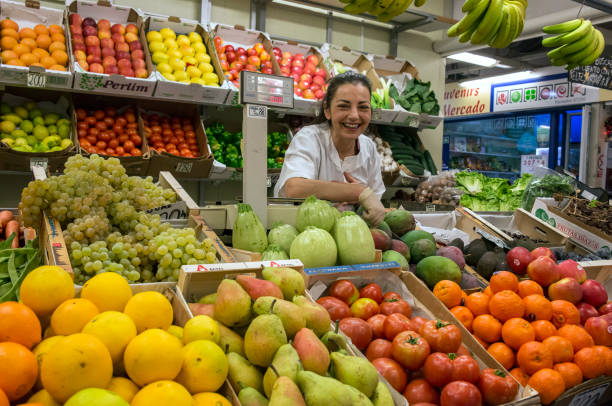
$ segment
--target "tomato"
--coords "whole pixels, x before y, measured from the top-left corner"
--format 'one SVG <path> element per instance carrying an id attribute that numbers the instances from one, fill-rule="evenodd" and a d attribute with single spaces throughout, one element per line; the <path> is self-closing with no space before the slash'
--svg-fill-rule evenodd
<path id="1" fill-rule="evenodd" d="M 406 385 L 407 381 L 407 376 L 401 365 L 394 360 L 389 358 L 379 358 L 371 362 L 379 373 L 381 375 L 386 379 L 393 388 L 400 392 L 402 392 Z"/>
<path id="2" fill-rule="evenodd" d="M 377 339 L 378 338 L 385 338 L 384 331 L 384 322 L 387 317 L 386 315 L 378 314 L 371 317 L 367 320 L 368 324 L 372 327 L 373 334 L 373 338 Z"/>
<path id="3" fill-rule="evenodd" d="M 413 325 L 409 318 L 404 315 L 400 313 L 393 313 L 395 314 L 388 315 L 385 320 L 383 326 L 385 338 L 389 340 L 393 340 L 396 335 L 404 331 L 411 330 L 415 331 Z"/>
<path id="4" fill-rule="evenodd" d="M 334 282 L 330 288 L 329 293 L 330 295 L 339 299 L 348 304 L 349 306 L 359 298 L 359 292 L 356 287 L 351 281 L 347 280 L 339 280 Z"/>
<path id="5" fill-rule="evenodd" d="M 394 298 L 390 298 L 384 299 L 380 306 L 380 312 L 389 315 L 395 313 L 403 313 L 406 317 L 410 317 L 412 313 L 412 309 L 408 303 L 402 299 L 393 297 Z"/>
<path id="6" fill-rule="evenodd" d="M 456 352 L 457 356 L 464 355 L 472 356 L 472 353 L 462 344 Z"/>
<path id="7" fill-rule="evenodd" d="M 393 341 L 392 354 L 394 359 L 407 368 L 411 370 L 417 370 L 422 366 L 425 360 L 430 353 L 430 347 L 426 340 L 417 333 L 413 331 L 404 331 L 396 336 Z"/>
<path id="8" fill-rule="evenodd" d="M 456 352 L 461 344 L 462 338 L 461 332 L 457 326 L 438 319 L 436 320 L 430 320 L 423 324 L 419 330 L 419 332 L 427 341 L 431 347 L 432 351 L 437 351 L 447 353 L 452 353 Z"/>
<path id="9" fill-rule="evenodd" d="M 360 318 L 349 317 L 341 320 L 339 324 L 339 329 L 348 336 L 356 347 L 360 350 L 364 350 L 372 340 L 372 329 L 368 323 Z"/>
<path id="10" fill-rule="evenodd" d="M 347 317 L 351 317 L 351 313 L 350 309 L 347 304 L 340 300 L 334 297 L 327 296 L 321 298 L 317 300 L 317 303 L 324 307 L 328 312 L 333 322 Z"/>
<path id="11" fill-rule="evenodd" d="M 453 366 L 452 361 L 448 354 L 436 352 L 428 356 L 424 364 L 424 376 L 427 381 L 434 386 L 442 388 L 447 384 L 452 381 Z"/>
<path id="12" fill-rule="evenodd" d="M 396 292 L 388 292 L 383 295 L 383 300 L 391 299 L 393 298 L 397 299 L 401 299 L 401 296 Z"/>
<path id="13" fill-rule="evenodd" d="M 424 379 L 418 379 L 414 379 L 408 383 L 404 390 L 403 395 L 407 400 L 410 405 L 421 403 L 426 403 L 439 404 L 439 394 L 437 390 L 428 382 Z"/>
<path id="14" fill-rule="evenodd" d="M 379 307 L 377 303 L 373 299 L 367 298 L 359 298 L 352 304 L 350 308 L 353 316 L 366 320 L 375 315 L 379 313 Z"/>
<path id="15" fill-rule="evenodd" d="M 415 316 L 411 318 L 411 320 L 416 330 L 414 331 L 419 331 L 421 326 L 427 321 L 429 320 L 427 319 L 419 316 Z"/>
<path id="16" fill-rule="evenodd" d="M 456 356 L 452 361 L 453 368 L 452 375 L 452 380 L 460 380 L 465 381 L 476 384 L 480 377 L 480 369 L 478 364 L 471 356 L 465 355 L 458 356 L 454 355 Z"/>
<path id="17" fill-rule="evenodd" d="M 440 398 L 440 406 L 482 406 L 482 397 L 478 388 L 474 385 L 468 382 L 462 381 L 454 381 L 445 386 L 442 391 Z"/>
<path id="18" fill-rule="evenodd" d="M 485 403 L 492 405 L 498 405 L 512 401 L 518 392 L 519 386 L 515 379 L 509 374 L 501 370 L 489 368 L 487 368 L 481 371 L 480 376 L 479 387 Z"/>
<path id="19" fill-rule="evenodd" d="M 383 295 L 381 287 L 375 283 L 370 283 L 362 288 L 359 292 L 360 298 L 369 298 L 375 300 L 379 305 L 383 299 Z"/>
<path id="20" fill-rule="evenodd" d="M 368 346 L 366 352 L 366 358 L 371 361 L 380 358 L 390 358 L 392 355 L 392 345 L 391 341 L 379 338 L 372 341 Z"/>

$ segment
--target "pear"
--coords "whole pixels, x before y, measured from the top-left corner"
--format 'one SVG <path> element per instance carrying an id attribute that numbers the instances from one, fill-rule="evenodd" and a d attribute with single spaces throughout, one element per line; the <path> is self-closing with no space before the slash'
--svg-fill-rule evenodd
<path id="1" fill-rule="evenodd" d="M 252 321 L 247 330 L 244 339 L 244 348 L 247 359 L 255 365 L 264 367 L 268 367 L 272 361 L 275 354 L 280 347 L 287 343 L 287 337 L 279 316 L 269 314 L 258 316 Z"/>
<path id="2" fill-rule="evenodd" d="M 296 335 L 293 342 L 293 345 L 299 356 L 304 370 L 311 371 L 323 375 L 326 373 L 330 363 L 330 358 L 329 353 L 326 347 L 318 338 L 313 331 L 307 328 L 302 328 Z"/>
<path id="3" fill-rule="evenodd" d="M 251 387 L 243 387 L 240 391 L 238 395 L 239 400 L 242 406 L 266 406 L 269 404 L 268 399 L 255 389 Z"/>
<path id="4" fill-rule="evenodd" d="M 244 349 L 244 341 L 242 337 L 238 334 L 232 330 L 220 323 L 217 324 L 219 328 L 220 336 L 219 345 L 226 353 L 233 352 L 239 354 L 244 357 L 245 356 Z"/>
<path id="5" fill-rule="evenodd" d="M 253 310 L 257 315 L 270 314 L 275 314 L 280 318 L 286 333 L 289 338 L 293 337 L 298 331 L 306 326 L 306 321 L 299 306 L 291 302 L 270 296 L 262 296 L 255 301 L 253 305 Z"/>
<path id="6" fill-rule="evenodd" d="M 304 399 L 297 385 L 289 377 L 281 376 L 275 381 L 270 397 L 269 406 L 306 406 Z"/>
<path id="7" fill-rule="evenodd" d="M 224 279 L 219 285 L 217 292 L 217 298 L 214 307 L 214 311 L 215 319 L 229 327 L 247 325 L 251 318 L 251 299 L 247 292 L 234 280 Z"/>
<path id="8" fill-rule="evenodd" d="M 263 382 L 264 392 L 266 396 L 270 397 L 274 383 L 279 376 L 287 376 L 295 382 L 297 378 L 297 374 L 302 368 L 299 356 L 291 344 L 285 344 L 279 348 L 275 355 L 273 360 L 263 377 Z"/>
<path id="9" fill-rule="evenodd" d="M 305 284 L 303 276 L 297 271 L 291 268 L 279 267 L 267 267 L 262 270 L 262 274 L 265 279 L 274 283 L 279 286 L 283 294 L 285 300 L 291 301 L 295 295 L 303 295 L 305 290 Z"/>
<path id="10" fill-rule="evenodd" d="M 203 296 L 204 297 L 200 298 L 199 303 L 204 304 L 215 304 L 217 298 L 217 294 L 216 292 Z"/>
<path id="11" fill-rule="evenodd" d="M 372 396 L 378 383 L 378 373 L 375 367 L 370 363 L 368 359 L 355 356 L 345 355 L 334 351 L 331 355 L 331 361 L 335 377 L 343 383 L 352 386 L 365 394 L 368 398 Z"/>
<path id="12" fill-rule="evenodd" d="M 321 336 L 330 330 L 331 319 L 329 314 L 323 306 L 311 301 L 303 295 L 293 296 L 293 303 L 300 307 L 306 320 L 306 327 L 312 329 L 315 334 L 320 337 Z"/>
<path id="13" fill-rule="evenodd" d="M 274 283 L 269 281 L 256 278 L 251 276 L 245 275 L 240 275 L 236 277 L 236 280 L 250 296 L 254 301 L 260 297 L 265 296 L 270 296 L 278 298 L 283 300 L 283 294 L 280 288 Z"/>
<path id="14" fill-rule="evenodd" d="M 261 372 L 245 358 L 238 354 L 233 352 L 227 353 L 228 367 L 229 365 L 228 377 L 230 382 L 234 388 L 247 387 L 251 387 L 255 389 L 259 392 L 263 392 L 263 377 Z"/>
<path id="15" fill-rule="evenodd" d="M 330 352 L 338 351 L 342 351 L 346 352 L 347 347 L 347 343 L 345 337 L 338 332 L 339 325 L 340 324 L 336 323 L 336 329 L 331 331 L 326 332 L 321 338 L 321 340 L 326 347 L 327 347 Z"/>
<path id="16" fill-rule="evenodd" d="M 315 373 L 308 371 L 299 371 L 297 380 L 299 387 L 303 394 L 308 406 L 373 406 L 372 402 L 360 391 L 333 378 L 321 376 Z"/>
<path id="17" fill-rule="evenodd" d="M 394 402 L 391 394 L 386 384 L 381 381 L 379 381 L 374 392 L 374 393 L 370 399 L 374 406 L 394 406 Z"/>

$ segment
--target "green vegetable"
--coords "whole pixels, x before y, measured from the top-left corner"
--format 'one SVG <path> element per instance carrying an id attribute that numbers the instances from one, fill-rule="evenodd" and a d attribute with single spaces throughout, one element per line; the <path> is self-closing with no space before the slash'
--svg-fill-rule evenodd
<path id="1" fill-rule="evenodd" d="M 471 194 L 477 194 L 483 190 L 484 182 L 484 175 L 478 172 L 467 172 L 463 171 L 465 172 L 460 172 L 455 175 L 455 180 L 458 186 L 463 188 L 466 191 Z"/>
<path id="2" fill-rule="evenodd" d="M 290 249 L 290 259 L 299 259 L 303 264 L 305 268 L 312 268 L 332 266 L 336 265 L 337 255 L 337 247 L 335 242 L 330 233 L 325 230 L 313 226 L 309 226 L 295 238 Z"/>
<path id="3" fill-rule="evenodd" d="M 575 189 L 573 180 L 567 176 L 559 175 L 545 175 L 544 177 L 532 180 L 525 189 L 522 201 L 522 208 L 528 211 L 530 211 L 537 197 L 551 197 L 556 193 L 570 195 L 575 194 Z"/>
<path id="4" fill-rule="evenodd" d="M 266 248 L 268 243 L 267 240 L 266 231 L 260 220 L 252 210 L 251 205 L 240 203 L 238 206 L 238 214 L 233 227 L 232 242 L 232 246 L 238 249 L 242 249 L 255 252 L 263 252 Z"/>
<path id="5" fill-rule="evenodd" d="M 314 196 L 309 196 L 299 207 L 297 213 L 296 222 L 297 230 L 300 232 L 304 231 L 308 226 L 312 226 L 317 227 L 329 232 L 331 231 L 339 214 L 338 210 L 331 205 L 328 201 L 318 199 Z"/>
<path id="6" fill-rule="evenodd" d="M 434 93 L 430 88 L 432 83 L 428 82 L 423 82 L 417 79 L 411 79 L 407 84 L 401 95 L 397 88 L 392 84 L 390 84 L 388 94 L 392 98 L 404 108 L 405 110 L 417 113 L 423 113 L 433 115 L 439 115 L 440 107 Z"/>
<path id="7" fill-rule="evenodd" d="M 279 246 L 274 244 L 270 244 L 262 254 L 262 261 L 281 260 L 285 260 L 289 259 L 289 257 L 286 252 L 287 251 L 282 250 Z"/>
<path id="8" fill-rule="evenodd" d="M 373 238 L 369 228 L 363 219 L 351 211 L 344 211 L 336 222 L 333 231 L 333 235 L 337 245 L 339 260 L 342 265 L 348 265 L 374 262 L 375 256 L 375 250 Z"/>
<path id="9" fill-rule="evenodd" d="M 526 174 L 516 180 L 513 185 L 509 185 L 507 180 L 502 178 L 495 178 L 487 177 L 478 172 L 460 172 L 455 175 L 455 179 L 459 188 L 467 192 L 462 197 L 460 201 L 461 205 L 476 211 L 512 211 L 521 206 L 524 191 L 531 179 L 531 175 Z"/>
<path id="10" fill-rule="evenodd" d="M 12 242 L 16 234 L 12 234 L 8 239 L 0 243 L 0 303 L 7 301 L 19 301 L 19 288 L 26 275 L 32 270 L 41 265 L 41 256 L 38 247 L 38 238 L 27 243 L 26 247 L 20 248 L 10 248 Z"/>
<path id="11" fill-rule="evenodd" d="M 276 222 L 272 227 L 268 234 L 268 243 L 271 245 L 277 245 L 281 249 L 287 253 L 290 251 L 291 244 L 295 238 L 298 234 L 297 230 L 291 225 L 280 222 Z"/>

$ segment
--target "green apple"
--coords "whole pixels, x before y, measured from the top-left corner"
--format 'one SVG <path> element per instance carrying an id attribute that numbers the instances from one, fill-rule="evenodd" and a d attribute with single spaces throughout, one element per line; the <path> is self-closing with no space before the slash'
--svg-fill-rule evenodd
<path id="1" fill-rule="evenodd" d="M 56 124 L 59 127 L 65 125 L 70 127 L 71 125 L 71 121 L 65 118 L 62 118 L 58 120 Z"/>
<path id="2" fill-rule="evenodd" d="M 29 111 L 29 118 L 32 119 L 33 119 L 37 117 L 42 117 L 42 111 L 40 110 L 41 109 L 35 108 Z"/>
<path id="3" fill-rule="evenodd" d="M 50 148 L 45 143 L 41 143 L 37 145 L 36 145 L 34 149 L 35 152 L 49 152 Z"/>
<path id="4" fill-rule="evenodd" d="M 73 145 L 73 143 L 71 139 L 62 139 L 60 146 L 62 150 L 67 148 Z"/>
<path id="5" fill-rule="evenodd" d="M 24 138 L 27 140 L 28 145 L 32 146 L 36 146 L 39 142 L 39 141 L 36 137 L 29 135 L 28 136 Z"/>
<path id="6" fill-rule="evenodd" d="M 44 117 L 45 124 L 48 125 L 52 125 L 56 123 L 59 120 L 60 116 L 56 113 L 47 113 Z"/>
<path id="7" fill-rule="evenodd" d="M 33 134 L 38 140 L 42 140 L 46 137 L 49 136 L 49 132 L 47 128 L 43 125 L 36 125 L 33 130 Z"/>
<path id="8" fill-rule="evenodd" d="M 7 138 L 2 138 L 0 141 L 5 144 L 6 144 L 10 147 L 12 147 L 14 144 L 14 139 L 6 137 Z"/>
<path id="9" fill-rule="evenodd" d="M 33 129 L 34 125 L 31 120 L 23 120 L 20 124 L 20 129 L 21 129 L 28 133 L 31 133 Z"/>
<path id="10" fill-rule="evenodd" d="M 23 119 L 27 119 L 28 117 L 28 111 L 25 107 L 19 106 L 17 107 L 15 107 L 14 112 Z"/>
<path id="11" fill-rule="evenodd" d="M 36 102 L 32 101 L 28 102 L 27 102 L 22 106 L 25 108 L 29 111 L 30 111 L 36 108 L 37 106 Z"/>
<path id="12" fill-rule="evenodd" d="M 28 136 L 27 132 L 21 129 L 15 129 L 10 135 L 10 137 L 14 139 L 19 138 L 24 138 Z"/>
<path id="13" fill-rule="evenodd" d="M 41 116 L 37 116 L 32 119 L 34 126 L 45 126 L 44 118 Z"/>
<path id="14" fill-rule="evenodd" d="M 68 138 L 70 137 L 71 129 L 69 125 L 59 125 L 58 128 L 58 135 L 62 138 Z"/>
<path id="15" fill-rule="evenodd" d="M 50 134 L 56 134 L 58 133 L 58 129 L 56 125 L 49 125 L 48 124 L 47 129 Z"/>
<path id="16" fill-rule="evenodd" d="M 25 139 L 27 138 L 18 138 L 14 140 L 14 146 L 17 147 L 21 147 L 28 146 L 28 141 Z"/>

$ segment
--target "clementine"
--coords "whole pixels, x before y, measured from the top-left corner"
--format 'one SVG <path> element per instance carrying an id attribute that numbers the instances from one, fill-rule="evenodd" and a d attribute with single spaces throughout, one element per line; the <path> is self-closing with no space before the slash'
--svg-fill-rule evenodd
<path id="1" fill-rule="evenodd" d="M 514 273 L 507 271 L 499 271 L 494 273 L 490 280 L 490 285 L 492 293 L 497 293 L 505 290 L 509 290 L 514 292 L 518 292 L 518 277 Z"/>
<path id="2" fill-rule="evenodd" d="M 490 345 L 487 350 L 506 370 L 510 370 L 515 363 L 515 355 L 513 351 L 510 347 L 505 344 L 501 342 L 497 342 Z"/>
<path id="3" fill-rule="evenodd" d="M 502 322 L 506 321 L 513 318 L 519 318 L 523 316 L 525 311 L 525 306 L 522 300 L 515 292 L 508 290 L 503 290 L 503 291 L 493 294 L 489 302 L 489 307 L 490 313 Z"/>
<path id="4" fill-rule="evenodd" d="M 34 312 L 28 307 L 20 303 L 12 301 L 8 301 L 0 304 L 0 342 L 8 341 L 18 343 L 30 349 L 40 341 L 42 332 L 40 323 Z"/>
<path id="5" fill-rule="evenodd" d="M 525 318 L 530 321 L 539 320 L 550 320 L 553 314 L 551 302 L 542 295 L 533 294 L 522 299 L 525 305 Z"/>
<path id="6" fill-rule="evenodd" d="M 576 363 L 570 362 L 562 362 L 554 365 L 553 369 L 561 374 L 565 383 L 566 389 L 568 389 L 579 384 L 583 382 L 583 376 L 582 371 Z"/>
<path id="7" fill-rule="evenodd" d="M 577 308 L 571 302 L 563 300 L 555 300 L 551 302 L 552 308 L 552 315 L 551 320 L 555 327 L 559 328 L 567 324 L 580 324 L 580 314 Z"/>
<path id="8" fill-rule="evenodd" d="M 594 340 L 586 331 L 583 327 L 576 325 L 565 325 L 558 329 L 557 335 L 562 337 L 566 339 L 571 342 L 573 348 L 575 353 L 583 348 L 590 347 L 594 345 Z"/>
<path id="9" fill-rule="evenodd" d="M 538 392 L 542 404 L 547 405 L 551 403 L 561 395 L 565 390 L 565 381 L 560 373 L 550 368 L 545 368 L 538 371 L 529 378 L 528 385 L 530 386 Z"/>
<path id="10" fill-rule="evenodd" d="M 512 318 L 505 322 L 503 325 L 501 333 L 503 341 L 509 346 L 515 350 L 518 350 L 524 343 L 535 340 L 535 332 L 529 322 L 521 318 Z"/>
<path id="11" fill-rule="evenodd" d="M 530 322 L 535 332 L 535 337 L 536 341 L 542 341 L 547 338 L 551 336 L 556 335 L 557 331 L 556 327 L 549 321 L 545 320 L 538 320 Z"/>
<path id="12" fill-rule="evenodd" d="M 521 346 L 517 354 L 517 362 L 520 368 L 526 372 L 526 373 L 531 375 L 544 368 L 553 368 L 553 357 L 549 349 L 544 344 L 534 341 L 529 341 Z"/>
<path id="13" fill-rule="evenodd" d="M 485 314 L 476 317 L 473 321 L 472 324 L 473 331 L 475 336 L 489 343 L 493 342 L 497 342 L 501 336 L 502 326 L 501 322 L 491 315 L 489 314 Z"/>
<path id="14" fill-rule="evenodd" d="M 574 356 L 574 352 L 573 347 L 570 341 L 560 336 L 550 336 L 541 342 L 548 348 L 552 355 L 554 363 L 571 362 Z"/>
<path id="15" fill-rule="evenodd" d="M 543 289 L 537 282 L 530 280 L 524 280 L 519 282 L 518 287 L 518 293 L 521 298 L 526 297 L 533 294 L 545 295 Z"/>
<path id="16" fill-rule="evenodd" d="M 478 316 L 484 314 L 489 314 L 489 309 L 488 304 L 490 299 L 488 295 L 482 292 L 479 292 L 468 295 L 465 301 L 465 306 L 471 311 L 474 316 Z"/>

